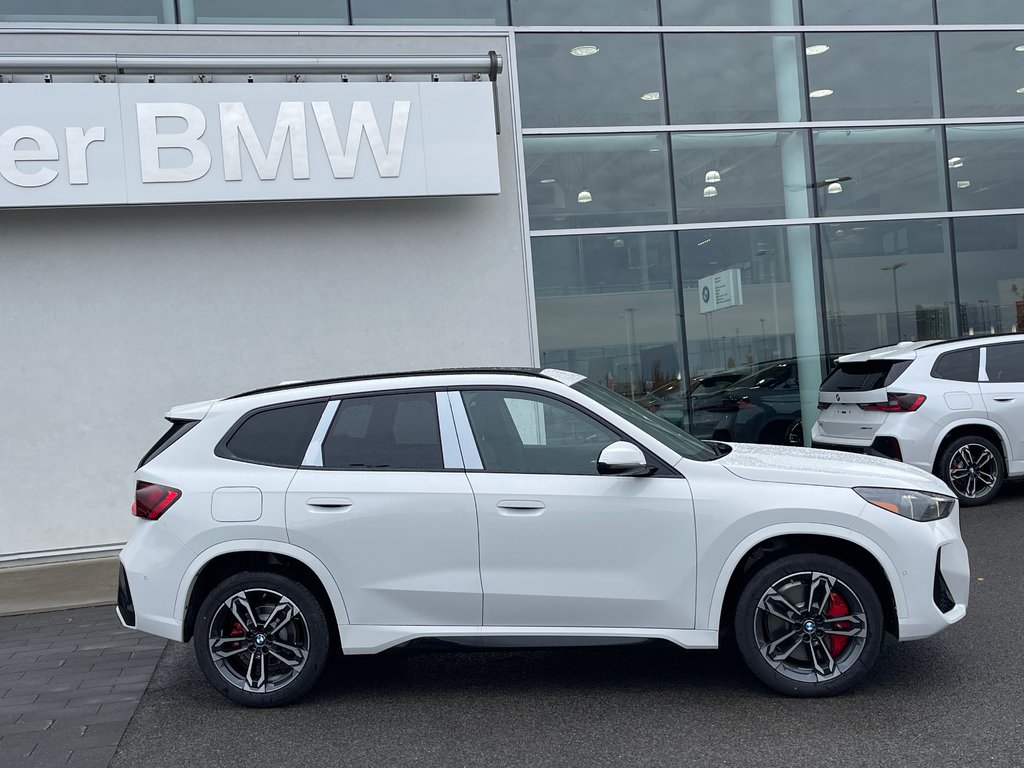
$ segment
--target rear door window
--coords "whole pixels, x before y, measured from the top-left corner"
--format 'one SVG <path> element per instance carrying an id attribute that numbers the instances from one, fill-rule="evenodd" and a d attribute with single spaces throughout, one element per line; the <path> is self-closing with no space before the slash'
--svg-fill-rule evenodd
<path id="1" fill-rule="evenodd" d="M 986 359 L 986 371 L 990 382 L 1024 382 L 1024 343 L 1009 343 L 991 346 L 987 348 Z"/>
<path id="2" fill-rule="evenodd" d="M 953 381 L 970 382 L 978 382 L 980 355 L 980 347 L 950 352 L 940 355 L 933 366 L 931 374 L 934 378 Z"/>
<path id="3" fill-rule="evenodd" d="M 350 398 L 342 400 L 331 426 L 322 444 L 323 467 L 330 469 L 398 470 L 428 471 L 445 469 L 439 426 L 436 395 L 432 392 L 414 392 Z"/>

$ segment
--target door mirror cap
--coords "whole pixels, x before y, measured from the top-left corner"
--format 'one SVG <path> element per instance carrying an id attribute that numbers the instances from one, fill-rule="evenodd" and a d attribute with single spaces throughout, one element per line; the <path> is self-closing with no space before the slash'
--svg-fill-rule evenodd
<path id="1" fill-rule="evenodd" d="M 632 443 L 624 441 L 617 441 L 607 446 L 602 450 L 597 463 L 598 472 L 603 475 L 636 476 L 646 476 L 652 474 L 656 469 L 648 465 L 644 453 L 639 447 Z"/>

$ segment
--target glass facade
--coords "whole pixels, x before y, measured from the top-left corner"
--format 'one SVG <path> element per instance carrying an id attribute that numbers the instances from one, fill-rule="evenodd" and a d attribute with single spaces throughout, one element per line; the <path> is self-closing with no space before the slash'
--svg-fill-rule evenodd
<path id="1" fill-rule="evenodd" d="M 1024 325 L 1024 193 L 1017 177 L 1024 160 L 1024 2 L 1017 0 L 527 0 L 136 0 L 11 0 L 0 7 L 0 21 L 481 26 L 513 27 L 542 364 L 576 370 L 700 435 L 763 442 L 801 443 L 809 433 L 822 374 L 837 355 L 902 341 L 1012 332 Z"/>

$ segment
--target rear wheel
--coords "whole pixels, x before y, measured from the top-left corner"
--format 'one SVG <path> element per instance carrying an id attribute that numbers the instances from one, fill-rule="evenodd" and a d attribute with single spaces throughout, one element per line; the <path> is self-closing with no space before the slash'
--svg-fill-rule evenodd
<path id="1" fill-rule="evenodd" d="M 974 506 L 988 503 L 997 495 L 1005 478 L 1005 469 L 1002 455 L 998 447 L 986 438 L 975 436 L 967 436 L 956 439 L 947 446 L 939 461 L 939 474 L 958 497 L 962 506 Z"/>
<path id="2" fill-rule="evenodd" d="M 224 581 L 205 598 L 198 612 L 194 637 L 195 652 L 200 667 L 213 687 L 235 703 L 256 707 L 272 707 L 290 703 L 305 694 L 319 678 L 328 659 L 329 633 L 323 610 L 314 596 L 301 584 L 277 573 L 252 572 L 239 574 Z"/>
<path id="3" fill-rule="evenodd" d="M 761 681 L 775 690 L 790 696 L 811 697 L 835 695 L 849 690 L 868 674 L 877 660 L 884 630 L 881 604 L 872 586 L 857 570 L 835 558 L 811 553 L 786 556 L 764 566 L 747 581 L 738 600 L 735 617 L 735 639 L 744 661 Z"/>

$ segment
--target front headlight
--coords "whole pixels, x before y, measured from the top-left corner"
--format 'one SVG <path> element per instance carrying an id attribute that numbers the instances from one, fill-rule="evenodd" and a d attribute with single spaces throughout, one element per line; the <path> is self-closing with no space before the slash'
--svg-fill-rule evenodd
<path id="1" fill-rule="evenodd" d="M 924 522 L 942 519 L 950 515 L 955 504 L 954 498 L 938 494 L 909 490 L 882 488 L 859 487 L 852 489 L 867 502 L 910 519 Z"/>

